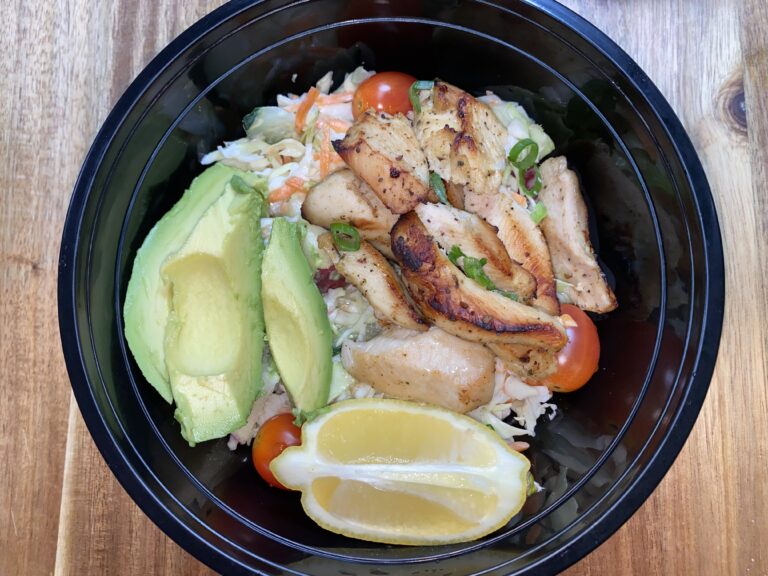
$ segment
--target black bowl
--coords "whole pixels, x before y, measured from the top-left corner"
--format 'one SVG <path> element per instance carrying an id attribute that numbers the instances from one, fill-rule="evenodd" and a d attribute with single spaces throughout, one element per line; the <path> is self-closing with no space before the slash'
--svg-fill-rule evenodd
<path id="1" fill-rule="evenodd" d="M 548 573 L 562 569 L 596 547 L 637 509 L 668 469 L 688 435 L 705 396 L 718 349 L 724 297 L 722 252 L 716 215 L 706 179 L 691 144 L 668 104 L 635 63 L 597 29 L 553 1 L 346 1 L 278 2 L 233 2 L 207 16 L 176 39 L 136 79 L 108 117 L 91 148 L 74 192 L 62 240 L 59 276 L 59 314 L 64 351 L 75 395 L 90 431 L 109 466 L 135 501 L 164 531 L 203 562 L 225 573 L 387 574 Z M 120 312 L 133 257 L 149 229 L 176 200 L 200 169 L 199 156 L 224 140 L 241 136 L 241 116 L 285 91 L 304 91 L 329 69 L 337 80 L 360 63 L 377 70 L 398 69 L 420 77 L 440 77 L 476 93 L 489 89 L 522 103 L 546 129 L 581 177 L 588 198 L 601 260 L 615 283 L 620 309 L 597 321 L 603 346 L 601 370 L 584 390 L 558 398 L 559 417 L 541 424 L 530 453 L 537 479 L 546 486 L 505 529 L 473 543 L 443 547 L 393 547 L 354 541 L 323 531 L 304 516 L 296 494 L 267 489 L 249 465 L 247 451 L 229 452 L 223 439 L 190 449 L 182 439 L 170 409 L 143 379 L 125 345 Z"/>

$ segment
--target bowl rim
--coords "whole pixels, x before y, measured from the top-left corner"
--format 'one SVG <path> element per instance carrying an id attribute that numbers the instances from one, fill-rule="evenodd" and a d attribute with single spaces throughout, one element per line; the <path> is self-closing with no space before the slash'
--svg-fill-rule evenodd
<path id="1" fill-rule="evenodd" d="M 704 303 L 699 345 L 693 352 L 692 376 L 680 400 L 680 407 L 670 419 L 667 433 L 638 475 L 625 489 L 627 495 L 604 511 L 588 528 L 570 540 L 565 548 L 527 567 L 522 571 L 540 570 L 544 561 L 548 572 L 561 571 L 592 551 L 628 520 L 653 491 L 671 466 L 689 435 L 706 396 L 716 360 L 721 334 L 725 293 L 722 242 L 713 197 L 702 166 L 693 146 L 680 121 L 662 94 L 634 61 L 604 33 L 578 14 L 553 0 L 516 0 L 521 4 L 538 10 L 573 31 L 611 62 L 643 97 L 667 135 L 693 193 L 692 198 L 705 246 L 703 265 L 706 281 L 702 287 Z M 264 0 L 233 0 L 198 20 L 167 45 L 135 78 L 114 106 L 99 130 L 87 154 L 75 184 L 66 217 L 59 256 L 58 287 L 59 326 L 66 366 L 74 394 L 88 429 L 102 456 L 119 482 L 145 514 L 173 540 L 202 562 L 219 571 L 253 570 L 213 545 L 183 523 L 180 517 L 157 500 L 151 488 L 140 478 L 132 465 L 128 463 L 98 408 L 85 369 L 85 359 L 79 343 L 76 261 L 84 207 L 91 190 L 94 177 L 115 134 L 144 92 L 171 63 L 213 29 Z M 260 561 L 282 570 L 293 571 L 259 556 Z M 491 0 L 486 3 L 504 8 L 505 0 Z"/>

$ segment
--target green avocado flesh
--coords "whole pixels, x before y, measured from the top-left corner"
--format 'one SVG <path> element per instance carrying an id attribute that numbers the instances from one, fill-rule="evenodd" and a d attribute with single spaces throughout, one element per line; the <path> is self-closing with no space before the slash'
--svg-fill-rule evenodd
<path id="1" fill-rule="evenodd" d="M 309 412 L 325 406 L 328 401 L 332 372 L 332 333 L 325 303 L 313 279 L 313 274 L 302 250 L 300 240 L 301 231 L 298 224 L 279 218 L 274 221 L 269 243 L 264 254 L 262 277 L 262 295 L 268 343 L 280 376 L 296 408 L 303 412 Z"/>
<path id="2" fill-rule="evenodd" d="M 144 376 L 168 402 L 176 402 L 175 418 L 180 422 L 183 437 L 191 444 L 225 436 L 244 424 L 261 386 L 261 363 L 264 335 L 264 323 L 261 302 L 261 261 L 263 246 L 259 224 L 264 202 L 261 191 L 263 179 L 217 163 L 196 178 L 180 200 L 153 228 L 137 253 L 124 304 L 125 333 L 130 348 Z"/>

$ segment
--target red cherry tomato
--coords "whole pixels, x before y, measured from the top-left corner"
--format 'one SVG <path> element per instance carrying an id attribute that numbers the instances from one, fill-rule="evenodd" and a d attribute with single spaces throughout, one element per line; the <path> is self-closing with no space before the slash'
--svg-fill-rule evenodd
<path id="1" fill-rule="evenodd" d="M 596 327 L 589 316 L 575 305 L 565 304 L 561 307 L 562 314 L 568 314 L 576 323 L 576 327 L 566 327 L 568 342 L 558 354 L 558 367 L 556 372 L 547 378 L 546 384 L 554 392 L 570 392 L 581 388 L 597 370 L 600 353 L 600 343 Z"/>
<path id="2" fill-rule="evenodd" d="M 252 445 L 252 457 L 253 463 L 260 476 L 270 485 L 277 488 L 286 489 L 283 485 L 279 483 L 272 473 L 269 467 L 272 460 L 282 453 L 285 448 L 300 444 L 301 440 L 301 429 L 294 424 L 294 416 L 289 413 L 282 413 L 275 416 L 266 421 L 259 429 Z"/>
<path id="3" fill-rule="evenodd" d="M 352 104 L 354 119 L 372 107 L 376 111 L 392 114 L 409 112 L 412 108 L 409 96 L 409 90 L 416 78 L 402 72 L 380 72 L 367 79 L 359 85 L 354 95 Z"/>

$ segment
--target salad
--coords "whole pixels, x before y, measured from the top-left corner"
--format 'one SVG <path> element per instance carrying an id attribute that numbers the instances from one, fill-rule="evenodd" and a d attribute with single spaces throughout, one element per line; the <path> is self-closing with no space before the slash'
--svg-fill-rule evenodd
<path id="1" fill-rule="evenodd" d="M 201 158 L 206 169 L 148 235 L 137 254 L 124 305 L 125 333 L 132 354 L 146 379 L 175 409 L 182 435 L 191 445 L 223 437 L 232 451 L 249 444 L 256 472 L 273 487 L 301 490 L 304 509 L 321 527 L 353 537 L 396 544 L 438 544 L 476 539 L 506 524 L 537 486 L 524 453 L 540 419 L 553 417 L 557 409 L 552 395 L 580 389 L 598 369 L 600 342 L 589 312 L 606 313 L 618 306 L 590 244 L 587 213 L 577 177 L 544 131 L 519 105 L 489 93 L 476 97 L 442 80 L 424 81 L 399 72 L 374 73 L 359 67 L 334 88 L 330 71 L 305 93 L 278 95 L 275 105 L 258 107 L 243 119 L 245 137 L 222 145 Z"/>

